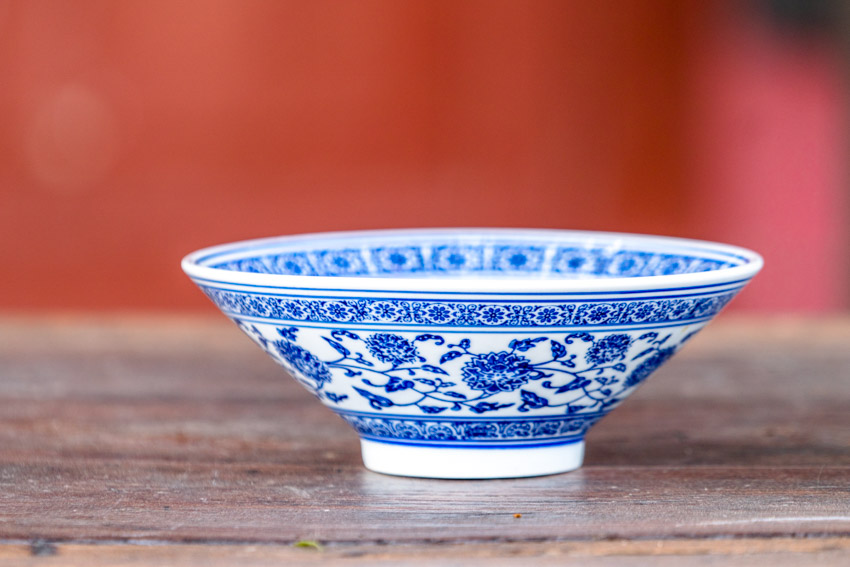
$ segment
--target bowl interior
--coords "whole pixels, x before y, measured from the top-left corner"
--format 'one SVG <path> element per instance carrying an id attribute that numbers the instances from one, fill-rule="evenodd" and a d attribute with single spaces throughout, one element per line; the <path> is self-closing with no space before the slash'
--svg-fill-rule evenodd
<path id="1" fill-rule="evenodd" d="M 587 279 L 662 276 L 715 271 L 744 265 L 754 260 L 744 251 L 734 247 L 690 240 L 617 234 L 558 231 L 517 230 L 450 230 L 390 231 L 309 235 L 249 242 L 212 249 L 194 260 L 197 265 L 237 272 L 308 276 L 391 278 L 417 277 L 442 278 L 474 278 Z"/>

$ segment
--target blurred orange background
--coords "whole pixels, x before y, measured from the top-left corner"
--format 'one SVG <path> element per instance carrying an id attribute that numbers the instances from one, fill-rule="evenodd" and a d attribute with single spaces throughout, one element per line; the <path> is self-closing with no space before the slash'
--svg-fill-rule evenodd
<path id="1" fill-rule="evenodd" d="M 770 2 L 582 1 L 206 1 L 0 1 L 0 311 L 212 309 L 179 270 L 180 257 L 198 247 L 239 239 L 312 231 L 392 227 L 457 226 L 529 226 L 655 233 L 718 240 L 754 248 L 766 257 L 766 268 L 733 308 L 781 311 L 829 311 L 848 307 L 848 254 L 846 41 L 827 21 L 836 14 L 785 15 Z"/>

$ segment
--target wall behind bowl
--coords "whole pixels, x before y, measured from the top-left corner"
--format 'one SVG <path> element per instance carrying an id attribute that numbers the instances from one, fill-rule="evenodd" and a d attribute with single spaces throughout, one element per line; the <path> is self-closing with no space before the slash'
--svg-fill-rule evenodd
<path id="1" fill-rule="evenodd" d="M 657 2 L 328 1 L 269 2 L 156 0 L 143 2 L 79 1 L 0 2 L 0 256 L 5 267 L 0 283 L 1 310 L 104 309 L 208 309 L 206 301 L 179 271 L 179 257 L 198 247 L 238 239 L 309 231 L 412 226 L 525 226 L 645 232 L 723 240 L 763 251 L 769 266 L 738 302 L 738 309 L 827 310 L 846 306 L 846 219 L 843 162 L 845 144 L 842 63 L 830 40 L 790 37 L 757 14 L 744 14 L 728 4 Z"/>

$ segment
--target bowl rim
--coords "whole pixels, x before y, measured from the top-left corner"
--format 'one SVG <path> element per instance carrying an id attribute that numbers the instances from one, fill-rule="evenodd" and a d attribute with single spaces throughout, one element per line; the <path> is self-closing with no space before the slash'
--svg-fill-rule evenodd
<path id="1" fill-rule="evenodd" d="M 668 236 L 613 232 L 557 229 L 468 227 L 464 228 L 415 228 L 314 232 L 241 240 L 202 248 L 188 254 L 181 260 L 181 267 L 190 278 L 208 283 L 295 290 L 403 292 L 418 293 L 508 293 L 512 294 L 561 293 L 610 293 L 647 290 L 695 288 L 734 283 L 744 284 L 761 270 L 765 261 L 758 253 L 742 247 L 710 241 Z M 245 272 L 205 266 L 201 263 L 210 257 L 235 252 L 246 247 L 255 250 L 277 246 L 326 240 L 354 239 L 436 235 L 449 236 L 464 234 L 497 237 L 511 235 L 527 238 L 566 237 L 591 240 L 626 241 L 630 243 L 695 248 L 704 252 L 730 254 L 745 261 L 740 265 L 701 272 L 667 275 L 571 279 L 567 278 L 497 277 L 441 278 L 424 274 L 401 277 L 367 276 L 328 276 L 276 274 Z"/>

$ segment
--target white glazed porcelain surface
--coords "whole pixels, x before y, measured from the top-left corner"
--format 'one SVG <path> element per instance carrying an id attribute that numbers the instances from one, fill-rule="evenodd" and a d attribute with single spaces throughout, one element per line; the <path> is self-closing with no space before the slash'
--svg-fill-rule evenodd
<path id="1" fill-rule="evenodd" d="M 204 293 L 267 353 L 361 434 L 365 466 L 391 474 L 445 478 L 489 478 L 551 474 L 580 466 L 585 432 L 631 393 L 732 299 L 763 265 L 759 255 L 737 247 L 680 239 L 617 234 L 521 229 L 434 229 L 315 234 L 244 242 L 205 249 L 186 257 L 182 267 Z"/>

